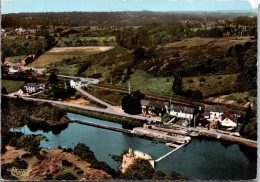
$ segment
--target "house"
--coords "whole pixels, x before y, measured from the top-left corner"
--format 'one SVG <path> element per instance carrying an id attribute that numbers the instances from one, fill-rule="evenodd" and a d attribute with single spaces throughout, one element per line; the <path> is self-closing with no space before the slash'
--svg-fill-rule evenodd
<path id="1" fill-rule="evenodd" d="M 220 123 L 221 126 L 231 128 L 236 128 L 237 126 L 237 120 L 234 115 L 228 112 L 226 112 L 222 115 L 222 119 Z"/>
<path id="2" fill-rule="evenodd" d="M 150 155 L 137 150 L 132 151 L 132 149 L 130 148 L 127 154 L 123 155 L 122 166 L 121 171 L 124 173 L 127 168 L 137 159 L 143 159 L 149 161 L 149 162 L 153 168 L 155 167 L 155 163 L 154 161 Z"/>
<path id="3" fill-rule="evenodd" d="M 23 89 L 19 89 L 18 92 L 18 94 L 24 94 L 25 93 Z"/>
<path id="4" fill-rule="evenodd" d="M 185 107 L 175 106 L 172 105 L 170 108 L 170 113 L 168 113 L 172 116 L 179 118 L 186 119 L 190 120 L 193 119 L 194 114 L 195 110 L 194 108 Z"/>
<path id="5" fill-rule="evenodd" d="M 13 64 L 9 67 L 8 72 L 9 74 L 18 73 L 21 69 L 20 70 L 20 65 L 18 64 Z"/>
<path id="6" fill-rule="evenodd" d="M 146 115 L 153 116 L 161 116 L 166 112 L 165 108 L 165 104 L 154 102 L 147 100 L 141 100 L 142 112 L 145 117 Z"/>
<path id="7" fill-rule="evenodd" d="M 26 91 L 26 92 L 31 94 L 36 92 L 39 91 L 40 88 L 38 84 L 34 83 L 27 83 L 24 87 Z"/>
<path id="8" fill-rule="evenodd" d="M 78 78 L 73 78 L 75 79 L 71 79 L 70 82 L 70 86 L 73 88 L 77 87 L 75 86 L 80 86 L 81 84 L 81 80 Z"/>
<path id="9" fill-rule="evenodd" d="M 205 118 L 211 121 L 215 120 L 220 121 L 222 120 L 222 116 L 226 111 L 226 110 L 225 106 L 215 105 L 206 105 L 208 104 L 205 105 L 204 114 L 203 113 L 204 117 Z"/>

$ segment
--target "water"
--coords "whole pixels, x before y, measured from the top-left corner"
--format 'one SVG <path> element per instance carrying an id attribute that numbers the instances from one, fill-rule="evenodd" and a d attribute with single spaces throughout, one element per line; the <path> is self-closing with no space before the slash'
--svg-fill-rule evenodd
<path id="1" fill-rule="evenodd" d="M 257 158 L 256 153 L 256 149 L 239 146 L 238 144 L 234 144 L 208 139 L 193 139 L 190 143 L 156 164 L 156 169 L 168 173 L 172 171 L 175 171 L 190 179 L 199 180 L 220 179 L 225 180 L 252 179 L 256 178 L 256 162 Z M 150 141 L 122 133 L 74 123 L 70 123 L 67 128 L 60 133 L 56 135 L 51 132 L 44 133 L 44 132 L 40 130 L 33 132 L 26 126 L 23 127 L 17 130 L 25 133 L 26 134 L 40 134 L 46 137 L 49 141 L 42 140 L 39 147 L 50 149 L 57 148 L 59 145 L 64 148 L 74 148 L 79 143 L 85 143 L 94 152 L 97 159 L 105 162 L 115 169 L 119 167 L 121 164 L 114 161 L 111 157 L 111 155 L 119 155 L 123 149 L 133 148 L 135 150 L 139 150 L 149 154 L 155 159 L 157 159 L 173 149 L 163 144 L 156 144 Z M 114 123 L 103 121 L 78 115 L 68 114 L 68 118 L 84 121 L 97 122 L 115 127 Z"/>

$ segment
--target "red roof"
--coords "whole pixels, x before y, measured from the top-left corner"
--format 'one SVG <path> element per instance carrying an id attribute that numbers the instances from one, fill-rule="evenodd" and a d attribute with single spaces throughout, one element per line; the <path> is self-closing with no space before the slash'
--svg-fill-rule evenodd
<path id="1" fill-rule="evenodd" d="M 237 122 L 237 120 L 234 116 L 234 115 L 228 112 L 225 112 L 222 116 L 222 120 L 226 119 L 227 118 L 228 118 L 234 122 Z"/>

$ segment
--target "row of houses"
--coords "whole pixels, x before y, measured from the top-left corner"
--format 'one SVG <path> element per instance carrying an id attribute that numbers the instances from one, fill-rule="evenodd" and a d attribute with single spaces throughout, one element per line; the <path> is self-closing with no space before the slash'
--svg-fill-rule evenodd
<path id="1" fill-rule="evenodd" d="M 195 108 L 181 106 L 177 106 L 171 105 L 170 107 L 166 104 L 165 104 L 154 102 L 147 100 L 143 100 L 141 101 L 142 109 L 142 114 L 145 116 L 162 116 L 167 113 L 168 114 L 173 117 L 182 119 L 190 121 L 191 120 L 195 117 L 196 112 Z M 198 111 L 202 113 L 202 117 L 208 121 L 209 121 L 210 125 L 210 127 L 215 128 L 219 122 L 221 126 L 225 127 L 236 128 L 237 126 L 237 118 L 241 116 L 240 115 L 234 114 L 232 114 L 226 111 L 226 107 L 225 106 L 215 105 L 209 105 L 205 104 L 204 109 L 201 109 Z"/>
<path id="2" fill-rule="evenodd" d="M 16 28 L 15 30 L 11 30 L 1 29 L 1 37 L 5 36 L 16 35 L 24 35 L 37 34 L 35 33 L 39 30 L 33 29 L 24 29 L 20 27 L 21 28 Z"/>

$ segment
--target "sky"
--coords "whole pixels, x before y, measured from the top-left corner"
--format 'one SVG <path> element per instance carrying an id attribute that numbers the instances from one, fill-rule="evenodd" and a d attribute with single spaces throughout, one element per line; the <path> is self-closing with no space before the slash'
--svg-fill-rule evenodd
<path id="1" fill-rule="evenodd" d="M 1 13 L 3 14 L 25 12 L 44 12 L 85 11 L 141 11 L 145 10 L 152 11 L 242 11 L 256 11 L 256 5 L 258 0 L 1 0 Z"/>

